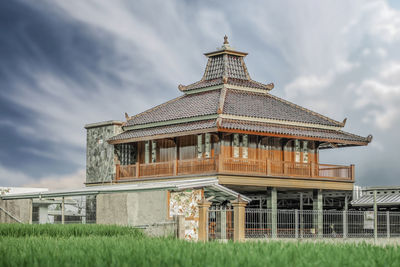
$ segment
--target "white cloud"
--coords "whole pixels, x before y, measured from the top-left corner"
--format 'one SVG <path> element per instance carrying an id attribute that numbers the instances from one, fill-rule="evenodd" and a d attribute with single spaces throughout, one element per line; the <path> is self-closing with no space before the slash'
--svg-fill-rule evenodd
<path id="1" fill-rule="evenodd" d="M 64 189 L 75 189 L 84 187 L 85 177 L 85 170 L 82 169 L 70 174 L 64 175 L 54 175 L 44 176 L 38 179 L 39 178 L 32 177 L 21 172 L 21 171 L 10 169 L 0 164 L 0 186 L 6 186 L 4 187 L 15 186 L 19 187 L 21 186 L 26 187 L 47 188 L 51 190 Z"/>
<path id="2" fill-rule="evenodd" d="M 390 7 L 386 1 L 372 1 L 364 8 L 369 15 L 370 21 L 369 27 L 372 34 L 386 42 L 389 43 L 400 40 L 400 12 Z"/>
<path id="3" fill-rule="evenodd" d="M 108 36 L 106 40 L 114 49 L 114 55 L 105 55 L 99 62 L 101 69 L 116 76 L 120 82 L 117 86 L 105 76 L 82 69 L 82 76 L 90 82 L 91 90 L 69 77 L 37 69 L 29 70 L 39 90 L 32 90 L 31 84 L 25 84 L 16 77 L 16 89 L 9 97 L 10 101 L 36 114 L 30 124 L 16 124 L 1 120 L 0 124 L 15 127 L 20 134 L 39 140 L 44 140 L 63 147 L 83 148 L 85 144 L 84 124 L 101 120 L 120 119 L 125 111 L 132 115 L 174 97 L 178 94 L 176 85 L 180 83 L 187 84 L 201 77 L 205 61 L 200 52 L 214 49 L 221 44 L 223 34 L 229 34 L 232 46 L 239 44 L 245 51 L 249 45 L 259 53 L 251 51 L 252 69 L 265 69 L 270 72 L 265 74 L 277 85 L 273 92 L 295 102 L 337 119 L 349 116 L 355 119 L 348 122 L 361 133 L 392 128 L 400 113 L 399 81 L 400 55 L 396 48 L 400 46 L 400 14 L 382 1 L 317 1 L 303 2 L 261 1 L 252 4 L 242 1 L 220 5 L 200 2 L 194 5 L 176 1 L 146 1 L 142 2 L 89 0 L 85 1 L 49 1 L 45 4 L 33 4 L 39 8 L 46 8 L 71 21 L 87 27 L 95 34 Z M 75 150 L 67 151 L 63 149 L 59 153 L 67 161 L 84 163 L 84 156 Z M 42 178 L 42 181 L 51 182 L 45 179 L 80 179 L 76 173 L 67 178 L 60 176 Z M 18 173 L 20 181 L 32 181 L 31 177 Z M 384 147 L 389 145 L 391 140 L 382 140 L 379 144 Z M 269 58 L 263 57 L 268 53 L 275 58 L 274 65 Z M 40 151 L 29 150 L 34 154 Z"/>
<path id="4" fill-rule="evenodd" d="M 77 189 L 84 187 L 85 177 L 86 173 L 85 170 L 79 170 L 76 172 L 71 174 L 65 175 L 59 175 L 43 177 L 36 181 L 31 181 L 24 184 L 23 185 L 23 186 L 30 187 L 42 187 L 49 188 L 49 190 Z"/>
<path id="5" fill-rule="evenodd" d="M 291 96 L 292 99 L 295 99 L 300 94 L 304 94 L 310 96 L 318 94 L 324 88 L 330 85 L 332 81 L 332 75 L 321 76 L 315 75 L 303 75 L 298 77 L 292 82 L 288 84 L 285 88 L 285 93 Z"/>
<path id="6" fill-rule="evenodd" d="M 379 128 L 383 129 L 387 129 L 393 127 L 395 120 L 399 118 L 400 112 L 400 108 L 398 104 L 400 101 L 400 86 L 396 85 L 389 85 L 377 80 L 366 80 L 356 89 L 356 93 L 358 96 L 355 102 L 355 107 L 359 109 L 368 107 L 368 111 L 365 115 L 364 119 L 366 122 L 371 121 L 375 123 Z"/>

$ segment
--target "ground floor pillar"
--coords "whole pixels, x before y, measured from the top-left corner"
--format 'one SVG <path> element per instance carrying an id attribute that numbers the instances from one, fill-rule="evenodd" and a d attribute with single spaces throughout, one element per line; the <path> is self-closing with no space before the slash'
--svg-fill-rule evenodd
<path id="1" fill-rule="evenodd" d="M 313 220 L 314 230 L 318 237 L 322 237 L 323 235 L 323 199 L 322 190 L 318 189 L 313 191 Z"/>
<path id="2" fill-rule="evenodd" d="M 211 206 L 211 202 L 207 201 L 204 197 L 198 204 L 199 210 L 199 220 L 198 239 L 200 241 L 208 241 L 208 215 L 209 207 Z"/>
<path id="3" fill-rule="evenodd" d="M 267 217 L 268 224 L 268 228 L 271 229 L 271 234 L 272 238 L 276 238 L 277 236 L 277 190 L 274 186 L 273 188 L 269 188 L 267 192 L 267 208 L 269 211 L 269 213 Z"/>
<path id="4" fill-rule="evenodd" d="M 245 239 L 245 208 L 247 204 L 247 202 L 242 200 L 243 199 L 238 198 L 236 201 L 232 202 L 232 205 L 234 209 L 234 241 L 244 241 Z"/>

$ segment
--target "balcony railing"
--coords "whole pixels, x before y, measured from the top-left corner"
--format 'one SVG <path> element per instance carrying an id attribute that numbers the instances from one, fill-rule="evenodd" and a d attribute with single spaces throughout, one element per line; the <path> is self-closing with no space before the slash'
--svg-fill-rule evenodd
<path id="1" fill-rule="evenodd" d="M 354 181 L 354 165 L 346 166 L 312 163 L 302 163 L 283 161 L 259 160 L 236 158 L 203 158 L 201 159 L 180 160 L 143 164 L 137 163 L 133 165 L 116 165 L 116 180 L 153 177 L 161 177 L 185 175 L 195 174 L 218 173 L 265 176 L 276 176 L 302 178 L 325 178 Z"/>

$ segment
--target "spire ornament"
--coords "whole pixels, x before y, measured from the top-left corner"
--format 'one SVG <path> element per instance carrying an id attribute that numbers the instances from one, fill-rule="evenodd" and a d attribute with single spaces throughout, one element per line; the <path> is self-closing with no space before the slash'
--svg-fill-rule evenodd
<path id="1" fill-rule="evenodd" d="M 229 44 L 228 40 L 228 36 L 226 34 L 224 37 L 224 44 L 223 42 L 224 45 Z"/>

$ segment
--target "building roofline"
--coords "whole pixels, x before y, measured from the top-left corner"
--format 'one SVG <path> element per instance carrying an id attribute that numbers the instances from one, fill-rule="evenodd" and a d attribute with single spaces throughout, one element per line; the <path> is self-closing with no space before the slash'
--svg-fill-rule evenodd
<path id="1" fill-rule="evenodd" d="M 94 128 L 99 127 L 114 125 L 122 126 L 123 124 L 123 122 L 115 120 L 108 120 L 110 121 L 106 121 L 94 123 L 87 124 L 83 127 L 86 129 Z"/>

